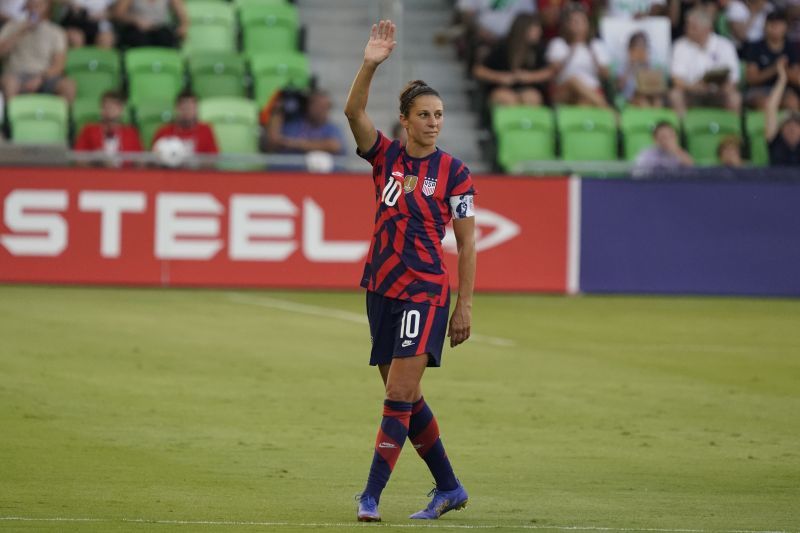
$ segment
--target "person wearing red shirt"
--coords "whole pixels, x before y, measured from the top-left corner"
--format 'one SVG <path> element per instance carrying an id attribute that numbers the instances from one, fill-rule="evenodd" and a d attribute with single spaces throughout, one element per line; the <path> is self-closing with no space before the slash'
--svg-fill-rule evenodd
<path id="1" fill-rule="evenodd" d="M 153 140 L 153 146 L 162 138 L 176 137 L 184 141 L 190 154 L 217 154 L 219 150 L 211 127 L 207 124 L 198 121 L 197 104 L 196 96 L 189 91 L 184 91 L 177 97 L 175 119 L 172 123 L 163 125 L 156 133 Z"/>
<path id="2" fill-rule="evenodd" d="M 122 123 L 122 117 L 124 110 L 124 99 L 117 91 L 108 91 L 101 97 L 101 122 L 86 124 L 81 130 L 73 148 L 77 151 L 103 151 L 108 158 L 107 164 L 112 166 L 116 164 L 112 157 L 121 152 L 141 152 L 142 148 L 136 127 Z"/>

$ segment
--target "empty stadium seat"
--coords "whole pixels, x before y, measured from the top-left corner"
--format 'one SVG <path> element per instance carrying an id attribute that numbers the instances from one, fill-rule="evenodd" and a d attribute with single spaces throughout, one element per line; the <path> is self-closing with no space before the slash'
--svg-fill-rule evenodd
<path id="1" fill-rule="evenodd" d="M 611 110 L 599 108 L 578 106 L 561 106 L 557 108 L 556 115 L 561 145 L 561 151 L 562 159 L 569 161 L 608 161 L 617 159 L 617 133 L 615 116 Z"/>
<path id="2" fill-rule="evenodd" d="M 678 132 L 680 125 L 679 118 L 673 110 L 664 108 L 660 109 L 655 109 L 627 107 L 621 113 L 621 129 L 623 144 L 623 155 L 626 160 L 633 161 L 641 151 L 653 144 L 653 130 L 658 122 L 667 122 L 672 124 Z"/>
<path id="3" fill-rule="evenodd" d="M 88 47 L 73 48 L 68 51 L 65 68 L 67 75 L 76 81 L 77 89 L 77 98 L 93 98 L 97 99 L 105 92 L 109 90 L 116 90 L 120 88 L 120 77 L 121 69 L 119 52 L 115 50 L 86 46 Z"/>
<path id="4" fill-rule="evenodd" d="M 718 163 L 717 148 L 721 139 L 728 135 L 740 135 L 740 118 L 735 112 L 713 108 L 694 108 L 688 110 L 683 121 L 688 151 L 698 165 L 713 165 Z"/>
<path id="5" fill-rule="evenodd" d="M 25 94 L 17 96 L 8 103 L 8 119 L 11 131 L 11 138 L 14 143 L 25 144 L 66 144 L 68 129 L 68 106 L 66 100 L 58 96 L 43 94 Z"/>
<path id="6" fill-rule="evenodd" d="M 236 23 L 234 9 L 230 4 L 216 0 L 197 0 L 186 4 L 186 7 L 190 21 L 188 34 L 184 42 L 183 49 L 184 53 L 193 53 L 209 51 L 230 52 L 236 50 Z"/>
<path id="7" fill-rule="evenodd" d="M 216 140 L 221 153 L 246 154 L 258 153 L 258 112 L 256 104 L 251 99 L 243 98 L 220 97 L 206 99 L 200 102 L 198 111 L 200 120 L 209 123 L 213 128 Z"/>
<path id="8" fill-rule="evenodd" d="M 125 55 L 125 66 L 129 81 L 129 100 L 135 104 L 147 101 L 168 101 L 171 105 L 184 85 L 184 78 L 183 59 L 177 50 L 169 48 L 145 47 L 128 50 Z"/>
<path id="9" fill-rule="evenodd" d="M 240 6 L 239 15 L 243 38 L 243 50 L 248 55 L 267 52 L 275 53 L 292 51 L 297 49 L 299 29 L 299 17 L 295 6 L 287 4 L 255 2 L 249 2 Z"/>
<path id="10" fill-rule="evenodd" d="M 545 107 L 517 106 L 497 106 L 492 113 L 492 125 L 497 138 L 498 151 L 497 156 L 498 162 L 505 171 L 512 171 L 517 164 L 523 161 L 538 160 L 550 160 L 555 159 L 555 149 L 554 120 L 552 111 Z"/>
<path id="11" fill-rule="evenodd" d="M 158 102 L 150 101 L 136 104 L 135 109 L 135 114 L 142 145 L 145 149 L 150 149 L 153 137 L 159 128 L 164 124 L 168 123 L 174 119 L 174 106 L 172 102 Z"/>
<path id="12" fill-rule="evenodd" d="M 297 52 L 280 54 L 258 54 L 251 57 L 250 62 L 250 68 L 254 85 L 254 98 L 259 105 L 263 105 L 276 91 L 286 87 L 308 88 L 311 76 L 308 58 L 304 54 Z"/>
<path id="13" fill-rule="evenodd" d="M 188 61 L 192 90 L 200 99 L 223 96 L 239 97 L 245 96 L 245 64 L 243 58 L 235 53 L 208 53 L 192 55 Z"/>

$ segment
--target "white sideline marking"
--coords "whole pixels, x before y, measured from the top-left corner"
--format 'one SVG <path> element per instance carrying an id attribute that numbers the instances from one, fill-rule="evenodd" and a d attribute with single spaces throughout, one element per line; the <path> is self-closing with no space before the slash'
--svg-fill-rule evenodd
<path id="1" fill-rule="evenodd" d="M 234 293 L 229 293 L 228 298 L 231 302 L 274 309 L 327 318 L 333 318 L 363 325 L 367 325 L 367 319 L 363 315 L 343 310 L 288 301 L 265 296 L 252 297 Z M 472 333 L 470 339 L 476 342 L 501 347 L 515 347 L 515 342 L 510 339 L 489 336 Z"/>
<path id="2" fill-rule="evenodd" d="M 0 517 L 0 521 L 16 522 L 63 522 L 122 523 L 132 523 L 174 525 L 248 526 L 279 527 L 314 527 L 318 528 L 365 527 L 399 528 L 412 529 L 416 528 L 433 529 L 507 529 L 585 531 L 629 532 L 640 531 L 663 533 L 793 533 L 785 530 L 725 530 L 703 529 L 655 528 L 642 528 L 587 526 L 534 525 L 530 524 L 486 525 L 419 523 L 400 524 L 380 523 L 359 523 L 355 522 L 339 523 L 303 523 L 256 521 L 167 520 L 136 518 L 127 518 L 113 519 L 109 518 L 23 517 L 13 516 L 9 517 Z"/>

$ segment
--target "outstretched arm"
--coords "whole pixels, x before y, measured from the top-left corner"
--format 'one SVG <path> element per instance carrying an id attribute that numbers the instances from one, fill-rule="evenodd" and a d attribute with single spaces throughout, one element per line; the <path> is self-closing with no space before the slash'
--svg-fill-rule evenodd
<path id="1" fill-rule="evenodd" d="M 448 336 L 450 337 L 450 346 L 454 347 L 466 341 L 471 336 L 471 315 L 476 266 L 475 229 L 475 220 L 474 215 L 466 218 L 453 219 L 453 227 L 458 249 L 458 262 L 459 284 L 458 295 L 454 310 L 450 319 Z"/>
<path id="2" fill-rule="evenodd" d="M 787 61 L 785 57 L 778 58 L 776 66 L 777 68 L 778 78 L 769 95 L 765 108 L 765 137 L 768 142 L 772 141 L 778 132 L 778 113 L 783 94 L 787 84 Z"/>
<path id="3" fill-rule="evenodd" d="M 378 66 L 389 57 L 396 44 L 395 38 L 396 26 L 389 20 L 383 20 L 372 26 L 370 37 L 364 52 L 364 59 L 351 87 L 345 107 L 345 113 L 359 149 L 361 152 L 365 152 L 373 146 L 377 137 L 377 132 L 373 123 L 366 112 L 369 90 L 372 79 Z"/>

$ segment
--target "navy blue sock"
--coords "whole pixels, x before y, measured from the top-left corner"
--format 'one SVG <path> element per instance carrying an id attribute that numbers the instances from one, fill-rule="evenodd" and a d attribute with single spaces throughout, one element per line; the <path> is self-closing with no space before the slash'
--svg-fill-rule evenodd
<path id="1" fill-rule="evenodd" d="M 364 493 L 370 495 L 379 503 L 381 494 L 387 483 L 407 437 L 412 406 L 411 402 L 404 402 L 385 400 L 382 421 L 376 440 L 375 449 L 366 487 Z"/>
<path id="2" fill-rule="evenodd" d="M 420 456 L 426 463 L 435 480 L 438 489 L 444 491 L 454 490 L 459 485 L 440 438 L 438 424 L 431 410 L 422 397 L 417 401 L 413 404 L 409 427 L 408 436 Z"/>

